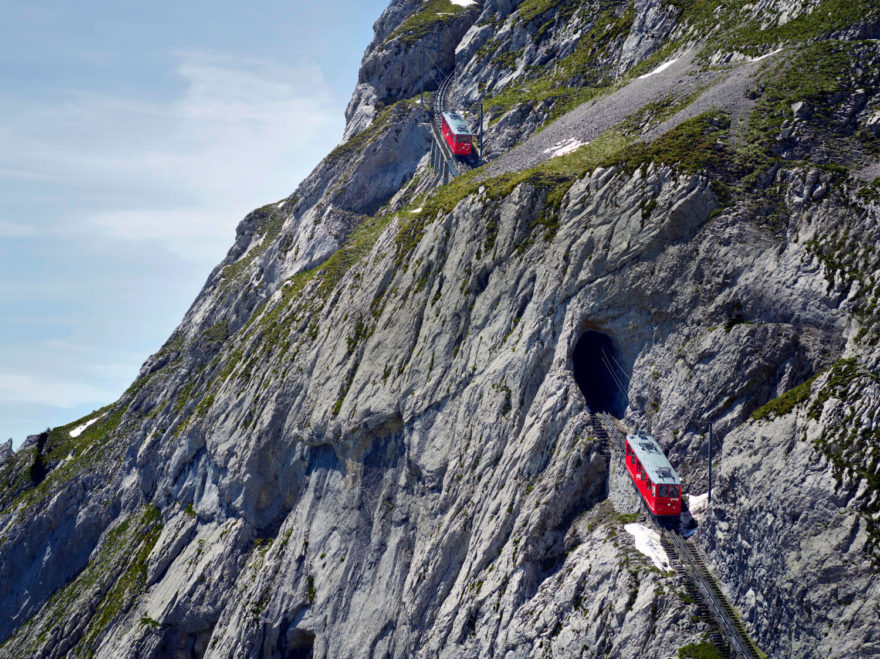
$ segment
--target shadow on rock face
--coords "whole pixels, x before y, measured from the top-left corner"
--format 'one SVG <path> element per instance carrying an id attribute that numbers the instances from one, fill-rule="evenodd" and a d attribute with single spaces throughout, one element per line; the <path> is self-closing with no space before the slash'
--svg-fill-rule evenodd
<path id="1" fill-rule="evenodd" d="M 601 332 L 590 330 L 582 335 L 575 346 L 573 357 L 573 367 L 575 379 L 591 412 L 606 412 L 619 419 L 623 418 L 627 404 L 628 379 L 619 364 L 619 357 L 610 336 Z"/>
<path id="2" fill-rule="evenodd" d="M 312 659 L 314 651 L 313 649 L 315 637 L 314 633 L 306 630 L 298 629 L 288 630 L 286 647 L 283 656 L 287 659 Z"/>

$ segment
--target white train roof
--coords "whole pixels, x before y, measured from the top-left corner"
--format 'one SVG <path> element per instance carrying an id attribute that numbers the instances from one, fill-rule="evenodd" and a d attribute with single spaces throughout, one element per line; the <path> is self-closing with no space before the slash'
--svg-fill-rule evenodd
<path id="1" fill-rule="evenodd" d="M 467 124 L 455 110 L 444 112 L 442 114 L 453 133 L 459 135 L 472 135 Z"/>
<path id="2" fill-rule="evenodd" d="M 656 484 L 673 484 L 680 485 L 680 479 L 654 438 L 640 430 L 635 434 L 627 434 L 627 440 L 651 481 Z"/>

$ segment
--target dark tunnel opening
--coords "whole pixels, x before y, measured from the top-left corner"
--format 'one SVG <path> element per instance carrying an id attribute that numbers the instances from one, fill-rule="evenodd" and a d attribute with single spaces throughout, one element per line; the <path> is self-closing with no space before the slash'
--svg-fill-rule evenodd
<path id="1" fill-rule="evenodd" d="M 620 359 L 610 336 L 601 332 L 590 330 L 583 334 L 577 342 L 573 354 L 573 367 L 575 379 L 591 412 L 607 412 L 619 420 L 623 418 L 627 405 L 628 378 L 620 365 Z"/>
<path id="2" fill-rule="evenodd" d="M 315 634 L 309 631 L 300 629 L 294 629 L 288 632 L 287 644 L 287 648 L 283 655 L 286 659 L 312 659 L 314 654 L 314 648 Z"/>

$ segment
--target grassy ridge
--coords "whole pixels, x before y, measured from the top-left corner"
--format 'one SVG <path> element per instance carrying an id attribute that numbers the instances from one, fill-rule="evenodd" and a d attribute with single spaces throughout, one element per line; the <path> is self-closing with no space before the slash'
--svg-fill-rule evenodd
<path id="1" fill-rule="evenodd" d="M 467 10 L 467 8 L 454 4 L 449 0 L 427 0 L 421 9 L 406 19 L 388 38 L 386 42 L 397 39 L 406 44 L 411 44 L 421 40 L 433 33 L 438 25 L 452 19 L 457 15 Z"/>

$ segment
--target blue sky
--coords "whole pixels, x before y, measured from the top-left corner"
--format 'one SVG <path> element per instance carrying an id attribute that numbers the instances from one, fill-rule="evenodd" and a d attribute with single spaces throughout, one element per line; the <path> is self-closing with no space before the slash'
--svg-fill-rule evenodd
<path id="1" fill-rule="evenodd" d="M 17 446 L 26 435 L 73 420 L 117 398 L 135 376 L 142 362 L 165 341 L 233 240 L 236 224 L 250 209 L 287 196 L 329 150 L 341 140 L 344 108 L 355 85 L 360 58 L 387 0 L 269 1 L 255 9 L 240 2 L 137 3 L 124 0 L 69 2 L 50 0 L 37 3 L 4 3 L 0 29 L 0 442 L 11 436 Z"/>

